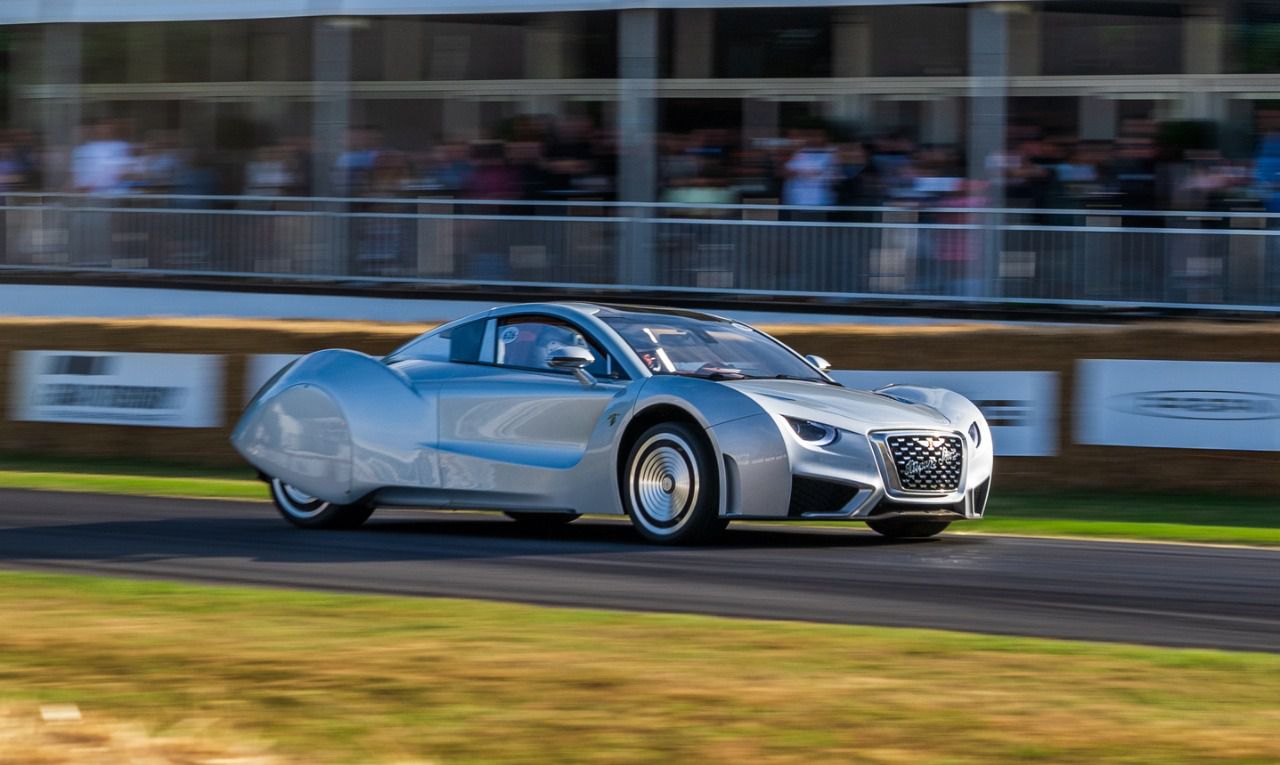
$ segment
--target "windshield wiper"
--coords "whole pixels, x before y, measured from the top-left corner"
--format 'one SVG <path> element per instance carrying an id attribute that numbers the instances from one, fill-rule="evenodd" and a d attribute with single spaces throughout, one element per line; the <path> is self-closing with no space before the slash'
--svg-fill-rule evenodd
<path id="1" fill-rule="evenodd" d="M 751 376 L 738 371 L 725 369 L 726 370 L 713 370 L 705 372 L 685 371 L 679 370 L 667 373 L 678 376 L 694 377 L 700 379 L 706 379 L 714 381 L 735 380 L 751 378 Z"/>
<path id="2" fill-rule="evenodd" d="M 768 376 L 757 376 L 752 379 L 767 379 L 790 380 L 813 382 L 840 386 L 838 382 L 819 377 L 809 377 L 796 375 L 782 374 Z"/>

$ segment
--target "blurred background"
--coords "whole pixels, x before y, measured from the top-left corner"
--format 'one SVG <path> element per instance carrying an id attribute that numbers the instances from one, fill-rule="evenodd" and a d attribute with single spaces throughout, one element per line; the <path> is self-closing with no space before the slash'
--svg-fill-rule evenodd
<path id="1" fill-rule="evenodd" d="M 1280 660 L 1224 650 L 1280 651 L 1280 130 L 1280 0 L 1045 0 L 1040 2 L 868 0 L 0 0 L 0 402 L 0 566 L 104 578 L 0 574 L 0 765 L 66 762 L 795 762 L 1279 762 Z M 231 429 L 262 384 L 300 355 L 335 346 L 382 356 L 441 320 L 536 297 L 704 307 L 761 326 L 797 351 L 825 356 L 841 384 L 870 389 L 896 383 L 953 389 L 983 410 L 998 459 L 986 535 L 895 545 L 833 530 L 769 531 L 738 523 L 722 548 L 648 552 L 620 525 L 590 519 L 546 534 L 468 516 L 379 514 L 373 528 L 346 541 L 267 520 L 266 489 L 230 444 Z M 115 579 L 123 576 L 759 616 L 765 623 L 520 607 L 462 600 L 376 601 L 268 589 L 218 590 Z M 773 621 L 787 617 L 999 633 L 886 632 Z M 1196 654 L 1085 642 L 1040 644 L 1007 635 L 1196 646 Z M 448 472 L 466 461 L 426 459 L 432 430 L 412 470 Z M 1091 538 L 1193 543 L 1155 547 L 1088 543 Z M 282 758 L 256 757 L 258 740 Z"/>
<path id="2" fill-rule="evenodd" d="M 721 294 L 819 295 L 836 302 L 929 297 L 959 300 L 1274 311 L 1280 304 L 1280 265 L 1271 213 L 1280 212 L 1280 3 L 1261 0 L 809 3 L 701 2 L 704 7 L 623 9 L 599 0 L 444 3 L 350 0 L 316 7 L 340 16 L 299 15 L 298 3 L 127 0 L 95 4 L 8 0 L 0 9 L 0 263 L 18 269 L 527 284 L 714 290 Z"/>

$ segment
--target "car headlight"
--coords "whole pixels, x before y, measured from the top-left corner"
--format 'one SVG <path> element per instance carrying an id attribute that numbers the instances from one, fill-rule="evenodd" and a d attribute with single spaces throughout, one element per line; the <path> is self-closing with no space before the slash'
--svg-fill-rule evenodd
<path id="1" fill-rule="evenodd" d="M 804 442 L 816 446 L 825 446 L 833 443 L 839 438 L 839 430 L 832 426 L 798 418 L 785 417 L 788 423 L 798 438 Z"/>
<path id="2" fill-rule="evenodd" d="M 981 431 L 978 424 L 975 420 L 970 426 L 968 430 L 968 434 L 975 447 L 979 446 L 981 443 Z"/>

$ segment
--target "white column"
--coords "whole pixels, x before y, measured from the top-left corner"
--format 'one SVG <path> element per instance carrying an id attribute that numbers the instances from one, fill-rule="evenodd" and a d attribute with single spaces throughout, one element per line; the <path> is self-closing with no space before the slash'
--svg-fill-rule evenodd
<path id="1" fill-rule="evenodd" d="M 348 196 L 344 174 L 335 172 L 336 163 L 345 147 L 346 135 L 350 122 L 351 28 L 344 20 L 335 18 L 315 18 L 313 22 L 313 139 L 314 143 L 312 177 L 313 193 L 318 196 Z M 335 215 L 317 233 L 327 250 L 324 255 L 324 262 L 317 264 L 327 274 L 343 274 L 347 272 L 349 231 L 346 218 L 339 214 L 345 211 L 345 206 L 337 204 L 329 208 Z"/>
<path id="2" fill-rule="evenodd" d="M 334 172 L 335 165 L 344 148 L 350 117 L 350 104 L 351 38 L 349 26 L 339 19 L 329 18 L 313 19 L 314 50 L 313 63 L 313 93 L 314 97 L 313 124 L 313 192 L 320 196 L 343 196 L 346 192 L 341 177 Z"/>
<path id="3" fill-rule="evenodd" d="M 618 12 L 619 34 L 619 72 L 620 76 L 618 198 L 624 202 L 651 202 L 657 197 L 657 163 L 655 135 L 657 126 L 656 97 L 658 37 L 658 12 L 653 9 L 629 9 Z M 621 252 L 620 274 L 625 282 L 632 284 L 651 284 L 654 280 L 651 233 L 647 227 L 637 224 L 627 227 Z"/>
<path id="4" fill-rule="evenodd" d="M 1004 151 L 1006 141 L 1008 54 L 1008 14 L 996 4 L 971 6 L 969 12 L 969 70 L 971 81 L 968 152 L 969 177 L 978 180 L 990 180 L 986 164 L 989 157 Z M 983 221 L 984 225 L 983 236 L 972 237 L 980 265 L 977 295 L 991 295 L 994 291 L 1001 245 L 999 228 L 1001 221 L 999 215 L 985 215 Z M 1004 207 L 1004 191 L 998 183 L 992 183 L 988 193 L 988 205 L 995 208 Z"/>
<path id="5" fill-rule="evenodd" d="M 1007 91 L 1008 47 L 1007 14 L 994 5 L 973 5 L 969 14 L 969 71 L 971 80 L 968 147 L 969 177 L 976 180 L 987 179 L 986 163 L 988 156 L 1003 151 L 1005 144 L 1007 114 L 1006 105 Z"/>

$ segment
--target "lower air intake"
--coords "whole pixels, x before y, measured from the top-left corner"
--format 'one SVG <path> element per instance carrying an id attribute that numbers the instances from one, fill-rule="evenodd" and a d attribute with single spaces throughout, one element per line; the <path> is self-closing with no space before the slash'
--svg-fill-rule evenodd
<path id="1" fill-rule="evenodd" d="M 857 487 L 839 483 L 817 479 L 795 476 L 792 480 L 791 498 L 788 513 L 788 517 L 799 517 L 813 513 L 839 513 L 855 497 L 858 491 Z"/>

